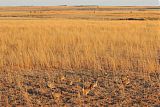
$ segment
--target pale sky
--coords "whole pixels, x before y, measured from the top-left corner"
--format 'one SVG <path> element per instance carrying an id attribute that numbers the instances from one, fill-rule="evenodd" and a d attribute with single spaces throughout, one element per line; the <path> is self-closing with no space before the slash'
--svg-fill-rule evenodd
<path id="1" fill-rule="evenodd" d="M 160 4 L 160 0 L 0 0 L 0 6 L 48 6 L 46 5 L 50 6 L 63 5 L 99 5 L 114 6 L 112 5 L 119 6 L 156 6 Z"/>

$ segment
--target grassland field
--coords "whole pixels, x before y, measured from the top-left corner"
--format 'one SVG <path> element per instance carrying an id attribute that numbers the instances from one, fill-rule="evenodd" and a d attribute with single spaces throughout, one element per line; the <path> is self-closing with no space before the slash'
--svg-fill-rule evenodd
<path id="1" fill-rule="evenodd" d="M 140 107 L 145 106 L 152 107 L 156 107 L 160 106 L 160 99 L 159 95 L 160 83 L 160 13 L 160 6 L 146 7 L 122 7 L 88 6 L 69 7 L 69 6 L 52 6 L 48 7 L 0 7 L 0 88 L 0 107 L 21 106 L 26 106 L 30 107 L 35 106 L 72 107 L 70 106 L 85 107 L 120 107 L 127 106 Z"/>

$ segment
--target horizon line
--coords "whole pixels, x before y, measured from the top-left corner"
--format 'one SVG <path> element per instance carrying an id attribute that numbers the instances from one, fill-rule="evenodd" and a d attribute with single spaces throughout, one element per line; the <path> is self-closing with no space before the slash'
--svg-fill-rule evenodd
<path id="1" fill-rule="evenodd" d="M 0 7 L 6 6 L 15 7 L 20 7 L 27 6 L 25 7 L 34 6 L 45 6 L 43 7 L 50 6 L 67 6 L 65 7 L 69 6 L 67 7 L 72 6 L 117 6 L 124 7 L 122 6 L 127 7 L 129 7 L 138 6 L 136 7 L 140 6 L 138 7 L 143 6 L 158 6 L 159 8 L 160 5 L 67 5 L 63 4 L 65 5 L 61 4 L 63 5 L 0 5 Z"/>

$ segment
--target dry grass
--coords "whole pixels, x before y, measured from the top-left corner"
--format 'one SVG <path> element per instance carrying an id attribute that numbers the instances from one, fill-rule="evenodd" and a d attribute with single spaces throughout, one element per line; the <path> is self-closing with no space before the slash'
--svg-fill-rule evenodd
<path id="1" fill-rule="evenodd" d="M 159 13 L 160 6 L 150 7 L 107 7 L 91 6 L 85 7 L 87 6 L 77 7 L 62 6 L 60 7 L 0 7 L 0 19 L 8 19 L 12 18 L 12 19 L 16 18 L 23 19 L 45 19 L 47 18 L 52 19 L 50 18 L 58 19 L 82 19 L 105 20 L 124 20 L 131 19 L 152 20 L 160 20 L 160 11 Z"/>
<path id="2" fill-rule="evenodd" d="M 60 69 L 64 69 L 68 70 L 72 69 L 77 70 L 81 69 L 104 70 L 118 70 L 147 71 L 155 71 L 159 69 L 159 65 L 158 61 L 159 55 L 158 51 L 160 50 L 160 40 L 159 23 L 156 21 L 94 21 L 72 20 L 63 20 L 19 20 L 15 21 L 15 20 L 0 21 L 0 55 L 1 61 L 0 66 L 4 67 L 28 69 L 39 69 L 43 68 Z"/>
<path id="3" fill-rule="evenodd" d="M 0 106 L 26 106 L 30 107 L 39 106 L 71 107 L 72 106 L 89 107 L 98 106 L 96 107 L 117 106 L 123 107 L 130 106 L 159 106 L 160 57 L 160 38 L 159 7 L 78 7 L 69 7 L 0 7 Z"/>

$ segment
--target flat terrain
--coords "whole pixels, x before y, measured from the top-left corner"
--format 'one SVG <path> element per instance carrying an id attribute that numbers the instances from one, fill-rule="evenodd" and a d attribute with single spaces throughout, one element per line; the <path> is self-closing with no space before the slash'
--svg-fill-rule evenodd
<path id="1" fill-rule="evenodd" d="M 55 71 L 48 71 L 44 70 L 40 71 L 26 71 L 17 72 L 13 71 L 13 72 L 5 70 L 6 71 L 1 71 L 0 79 L 1 85 L 0 83 L 1 88 L 0 90 L 1 100 L 0 98 L 1 104 L 0 102 L 1 107 L 10 105 L 15 106 L 21 105 L 22 106 L 68 106 L 66 107 L 75 106 L 83 106 L 87 107 L 89 106 L 93 107 L 120 106 L 140 106 L 159 107 L 159 73 L 149 73 L 148 78 L 136 72 L 115 72 L 111 71 L 101 72 L 85 70 L 83 71 L 59 71 L 61 70 Z M 89 91 L 87 95 L 83 93 L 82 87 L 89 87 L 96 80 L 98 80 L 98 86 Z M 65 75 L 65 78 L 62 79 L 62 75 Z M 127 81 L 129 83 L 124 83 L 123 81 Z"/>
<path id="2" fill-rule="evenodd" d="M 152 107 L 159 107 L 160 105 L 160 52 L 160 11 L 159 13 L 160 7 L 110 7 L 88 6 L 79 6 L 75 7 L 61 6 L 55 7 L 0 7 L 0 107 L 20 106 L 35 107 L 39 106 L 66 107 L 113 107 L 141 107 L 145 106 Z"/>
<path id="3" fill-rule="evenodd" d="M 45 19 L 50 18 L 55 19 L 59 18 L 64 19 L 82 19 L 87 20 L 91 19 L 96 20 L 136 20 L 159 20 L 160 18 L 160 8 L 159 6 L 153 7 L 149 6 L 151 7 L 109 7 L 91 6 L 79 6 L 75 7 L 63 6 L 60 6 L 56 7 L 0 7 L 0 19 L 33 19 Z"/>

